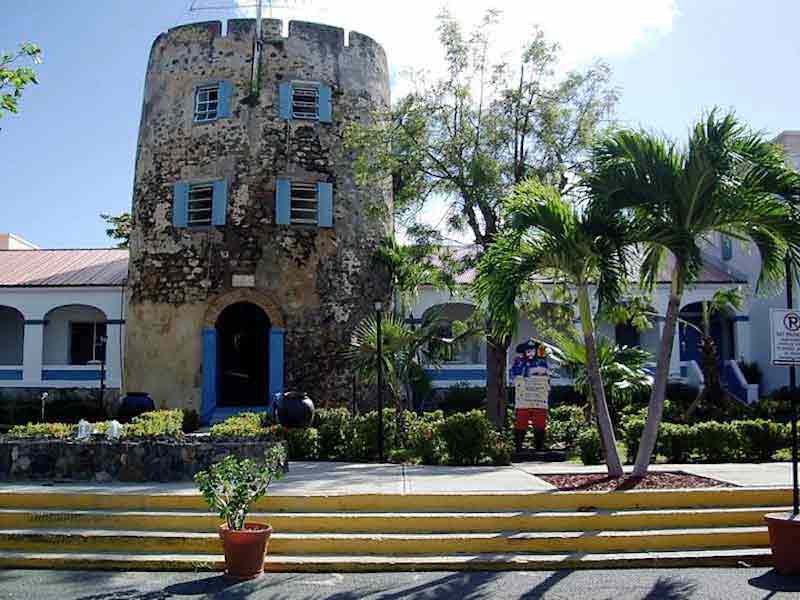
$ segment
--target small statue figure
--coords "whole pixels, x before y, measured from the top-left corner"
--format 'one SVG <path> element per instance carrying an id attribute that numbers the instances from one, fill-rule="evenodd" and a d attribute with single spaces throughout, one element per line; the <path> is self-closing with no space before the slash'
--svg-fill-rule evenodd
<path id="1" fill-rule="evenodd" d="M 549 388 L 549 380 L 550 374 L 544 346 L 530 339 L 516 347 L 517 354 L 510 369 L 510 378 L 515 388 L 515 443 L 517 451 L 521 451 L 523 441 L 529 425 L 533 425 L 534 433 L 534 444 L 536 450 L 542 450 L 544 446 L 547 421 Z"/>

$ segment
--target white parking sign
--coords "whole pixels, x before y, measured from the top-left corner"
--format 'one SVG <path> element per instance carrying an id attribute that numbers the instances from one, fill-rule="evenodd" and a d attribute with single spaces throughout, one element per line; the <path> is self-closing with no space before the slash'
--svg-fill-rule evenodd
<path id="1" fill-rule="evenodd" d="M 770 314 L 771 336 L 771 356 L 772 364 L 776 366 L 800 366 L 800 311 L 787 309 L 771 309 Z"/>

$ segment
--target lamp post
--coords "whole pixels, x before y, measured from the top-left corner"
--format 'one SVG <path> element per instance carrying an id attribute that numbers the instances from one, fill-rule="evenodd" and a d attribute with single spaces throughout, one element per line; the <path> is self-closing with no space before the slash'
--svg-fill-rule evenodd
<path id="1" fill-rule="evenodd" d="M 376 343 L 377 377 L 378 430 L 378 446 L 379 462 L 384 463 L 384 439 L 383 416 L 383 375 L 382 352 L 382 313 L 383 307 L 381 302 L 377 300 L 374 304 L 376 315 L 377 338 Z"/>

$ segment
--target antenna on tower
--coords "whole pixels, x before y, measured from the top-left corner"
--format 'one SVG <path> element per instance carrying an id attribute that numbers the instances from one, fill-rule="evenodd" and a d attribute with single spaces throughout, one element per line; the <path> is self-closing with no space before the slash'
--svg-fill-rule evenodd
<path id="1" fill-rule="evenodd" d="M 254 103 L 258 97 L 260 88 L 260 68 L 263 43 L 262 20 L 262 9 L 265 4 L 268 10 L 269 18 L 272 18 L 272 8 L 290 8 L 289 4 L 281 4 L 277 5 L 271 0 L 256 0 L 245 4 L 236 2 L 232 5 L 204 5 L 198 6 L 198 0 L 192 0 L 189 10 L 191 12 L 207 10 L 214 10 L 219 11 L 252 8 L 256 8 L 256 22 L 253 43 L 253 56 L 251 70 L 250 93 L 247 100 Z"/>

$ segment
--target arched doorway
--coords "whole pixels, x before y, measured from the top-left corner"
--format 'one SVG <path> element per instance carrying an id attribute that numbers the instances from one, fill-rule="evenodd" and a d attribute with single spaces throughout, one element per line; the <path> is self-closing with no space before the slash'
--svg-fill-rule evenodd
<path id="1" fill-rule="evenodd" d="M 239 302 L 227 306 L 220 314 L 215 325 L 217 336 L 217 367 L 219 387 L 217 403 L 222 406 L 248 406 L 265 405 L 268 399 L 269 379 L 269 338 L 270 320 L 262 308 L 250 302 Z"/>
<path id="2" fill-rule="evenodd" d="M 696 328 L 703 329 L 702 314 L 702 302 L 697 302 L 686 305 L 680 312 L 680 319 L 695 326 L 687 325 L 679 321 L 680 361 L 696 360 L 699 364 L 701 359 L 699 346 L 701 335 Z M 710 332 L 716 346 L 719 359 L 724 361 L 734 358 L 735 354 L 733 325 L 733 321 L 728 313 L 724 311 L 716 311 L 711 315 L 710 324 Z"/>

